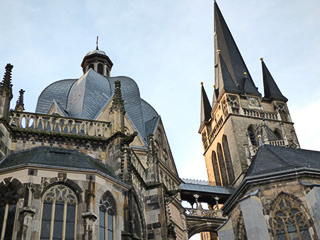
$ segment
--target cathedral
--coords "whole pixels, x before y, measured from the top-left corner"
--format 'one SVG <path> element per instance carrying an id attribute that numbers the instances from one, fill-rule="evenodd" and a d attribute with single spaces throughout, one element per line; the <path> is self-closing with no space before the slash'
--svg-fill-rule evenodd
<path id="1" fill-rule="evenodd" d="M 0 87 L 0 240 L 59 239 L 140 240 L 185 240 L 200 232 L 203 240 L 309 239 L 320 239 L 320 152 L 301 149 L 287 105 L 288 100 L 280 90 L 265 63 L 261 57 L 264 93 L 260 93 L 253 80 L 218 6 L 215 1 L 214 6 L 214 60 L 215 82 L 211 104 L 202 83 L 201 88 L 201 118 L 199 132 L 201 136 L 208 177 L 208 182 L 180 178 L 174 161 L 161 117 L 151 105 L 140 97 L 139 86 L 132 78 L 121 76 L 112 76 L 113 63 L 107 54 L 98 47 L 85 55 L 81 63 L 83 74 L 80 78 L 69 78 L 56 81 L 45 88 L 39 95 L 35 112 L 24 112 L 24 90 L 20 90 L 18 100 L 14 109 L 10 109 L 13 93 L 12 86 L 15 82 L 12 78 L 13 65 L 7 63 Z M 183 202 L 189 203 L 191 207 L 186 207 Z"/>

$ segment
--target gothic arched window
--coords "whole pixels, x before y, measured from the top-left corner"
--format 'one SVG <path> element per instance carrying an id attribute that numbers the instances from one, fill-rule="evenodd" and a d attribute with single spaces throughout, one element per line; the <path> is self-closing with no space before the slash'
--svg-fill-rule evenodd
<path id="1" fill-rule="evenodd" d="M 217 148 L 217 153 L 218 159 L 220 170 L 222 182 L 223 186 L 228 185 L 228 179 L 227 174 L 226 167 L 222 151 L 222 148 L 220 143 L 218 143 Z"/>
<path id="2" fill-rule="evenodd" d="M 116 206 L 115 201 L 111 193 L 108 190 L 102 197 L 100 201 L 99 212 L 99 240 L 114 240 L 115 238 L 115 223 L 114 225 L 115 220 L 116 210 Z"/>
<path id="3" fill-rule="evenodd" d="M 274 133 L 278 140 L 284 139 L 283 138 L 281 132 L 277 127 L 274 132 Z"/>
<path id="4" fill-rule="evenodd" d="M 45 193 L 43 197 L 43 202 L 41 222 L 41 231 L 40 240 L 55 239 L 60 239 L 71 240 L 75 239 L 76 225 L 76 212 L 77 200 L 76 196 L 72 190 L 64 185 L 60 184 L 52 187 L 48 189 Z"/>
<path id="5" fill-rule="evenodd" d="M 7 185 L 5 185 L 0 188 L 0 239 L 7 240 L 11 240 L 12 238 L 14 226 L 16 211 L 16 207 L 18 199 L 19 198 L 15 188 L 10 183 Z"/>
<path id="6" fill-rule="evenodd" d="M 235 179 L 234 174 L 232 163 L 231 157 L 228 144 L 227 137 L 226 135 L 223 135 L 222 142 L 223 149 L 224 153 L 226 166 L 228 175 L 229 184 L 231 185 Z"/>
<path id="7" fill-rule="evenodd" d="M 248 133 L 250 141 L 253 147 L 254 145 L 254 147 L 258 146 L 256 139 L 255 130 L 255 129 L 251 124 L 248 128 Z"/>
<path id="8" fill-rule="evenodd" d="M 212 162 L 214 174 L 215 180 L 217 186 L 221 186 L 221 181 L 219 169 L 217 160 L 215 151 L 212 151 Z"/>
<path id="9" fill-rule="evenodd" d="M 274 236 L 276 240 L 312 240 L 309 230 L 311 227 L 310 223 L 306 214 L 292 198 L 282 193 L 276 200 L 272 215 L 272 228 L 274 232 Z"/>

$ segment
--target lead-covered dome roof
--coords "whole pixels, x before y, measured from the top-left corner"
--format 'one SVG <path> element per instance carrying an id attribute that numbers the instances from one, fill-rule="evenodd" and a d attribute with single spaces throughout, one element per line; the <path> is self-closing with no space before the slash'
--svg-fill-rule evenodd
<path id="1" fill-rule="evenodd" d="M 40 95 L 37 103 L 36 112 L 46 114 L 50 109 L 53 103 L 56 102 L 65 116 L 86 119 L 96 119 L 103 109 L 111 99 L 114 93 L 114 82 L 118 80 L 121 82 L 121 90 L 127 115 L 134 125 L 136 129 L 145 142 L 147 142 L 147 136 L 154 132 L 159 119 L 159 116 L 152 106 L 145 101 L 140 96 L 139 88 L 134 80 L 128 77 L 121 76 L 117 77 L 110 77 L 104 76 L 91 69 L 89 69 L 83 76 L 78 79 L 67 79 L 58 81 L 53 83 L 44 89 Z"/>

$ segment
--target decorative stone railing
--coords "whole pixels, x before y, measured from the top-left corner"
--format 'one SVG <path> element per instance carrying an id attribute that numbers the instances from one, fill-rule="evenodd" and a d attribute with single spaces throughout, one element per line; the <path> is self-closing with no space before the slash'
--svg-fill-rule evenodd
<path id="1" fill-rule="evenodd" d="M 185 208 L 185 212 L 186 216 L 193 216 L 200 217 L 213 218 L 222 217 L 222 215 L 221 211 L 201 209 L 187 208 Z"/>
<path id="2" fill-rule="evenodd" d="M 243 108 L 243 112 L 245 116 L 259 117 L 260 118 L 274 120 L 278 120 L 278 115 L 276 113 L 261 111 L 250 109 Z"/>
<path id="3" fill-rule="evenodd" d="M 13 128 L 22 129 L 41 132 L 48 132 L 73 135 L 81 135 L 95 137 L 101 137 L 106 138 L 110 137 L 112 133 L 111 124 L 110 122 L 106 122 L 90 120 L 86 120 L 74 118 L 70 118 L 54 115 L 50 115 L 34 113 L 24 112 L 11 111 L 11 114 L 9 123 Z"/>

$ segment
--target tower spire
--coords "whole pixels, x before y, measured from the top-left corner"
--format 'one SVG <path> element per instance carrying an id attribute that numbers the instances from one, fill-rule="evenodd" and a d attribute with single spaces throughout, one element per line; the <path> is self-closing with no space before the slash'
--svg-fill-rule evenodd
<path id="1" fill-rule="evenodd" d="M 263 82 L 264 86 L 264 98 L 269 99 L 278 100 L 286 102 L 289 100 L 284 96 L 283 96 L 280 90 L 277 85 L 268 69 L 263 60 L 263 58 L 260 58 L 262 65 Z"/>
<path id="2" fill-rule="evenodd" d="M 201 129 L 204 125 L 206 121 L 207 123 L 211 116 L 211 111 L 212 109 L 209 101 L 205 90 L 202 81 L 201 83 L 201 110 L 200 123 L 200 127 L 199 134 L 201 131 Z"/>
<path id="3" fill-rule="evenodd" d="M 218 99 L 222 96 L 223 92 L 230 92 L 254 95 L 260 96 L 261 95 L 258 91 L 254 83 L 242 57 L 238 48 L 226 23 L 216 2 L 214 2 L 214 17 L 215 59 L 215 80 L 217 92 L 217 97 Z M 243 72 L 247 72 L 247 76 L 244 76 Z"/>

